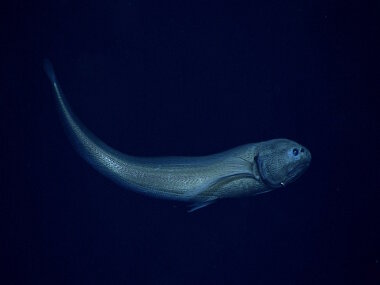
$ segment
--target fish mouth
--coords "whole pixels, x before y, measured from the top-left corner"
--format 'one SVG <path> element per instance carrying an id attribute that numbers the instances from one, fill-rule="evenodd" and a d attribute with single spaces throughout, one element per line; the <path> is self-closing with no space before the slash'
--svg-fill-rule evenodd
<path id="1" fill-rule="evenodd" d="M 299 177 L 306 171 L 310 164 L 310 161 L 305 161 L 305 162 L 298 165 L 289 171 L 288 176 L 291 178 L 286 182 L 288 183 L 292 181 L 293 181 Z"/>

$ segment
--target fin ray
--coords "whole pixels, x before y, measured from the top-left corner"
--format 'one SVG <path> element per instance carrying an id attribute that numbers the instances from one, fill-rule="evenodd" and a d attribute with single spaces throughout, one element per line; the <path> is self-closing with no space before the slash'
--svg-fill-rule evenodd
<path id="1" fill-rule="evenodd" d="M 190 209 L 186 212 L 191 213 L 207 206 L 215 202 L 216 198 L 212 198 L 204 201 L 196 202 L 189 205 Z"/>

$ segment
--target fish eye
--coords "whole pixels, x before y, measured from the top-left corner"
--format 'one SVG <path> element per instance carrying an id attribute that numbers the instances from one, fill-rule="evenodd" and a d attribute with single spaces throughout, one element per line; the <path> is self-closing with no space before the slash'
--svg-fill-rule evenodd
<path id="1" fill-rule="evenodd" d="M 293 151 L 293 155 L 296 156 L 297 156 L 299 152 L 297 148 L 294 148 Z"/>

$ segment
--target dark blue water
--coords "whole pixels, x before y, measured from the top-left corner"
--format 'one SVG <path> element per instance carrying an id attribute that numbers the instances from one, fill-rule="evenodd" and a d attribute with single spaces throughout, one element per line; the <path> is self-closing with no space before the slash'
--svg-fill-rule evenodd
<path id="1" fill-rule="evenodd" d="M 2 59 L 1 66 L 1 195 L 1 284 L 380 284 L 379 184 L 378 117 L 379 76 L 376 55 L 379 49 L 375 42 L 379 34 L 378 5 L 348 1 L 69 1 L 38 1 L 13 1 L 2 9 L 0 20 Z M 120 188 L 96 172 L 77 155 L 66 138 L 59 120 L 51 87 L 41 67 L 45 56 L 52 60 L 63 89 L 74 111 L 90 130 L 114 148 L 133 155 L 150 156 L 211 154 L 242 144 L 281 137 L 292 139 L 308 147 L 313 155 L 312 166 L 299 180 L 285 189 L 256 197 L 221 201 L 189 215 L 183 203 L 151 199 Z"/>

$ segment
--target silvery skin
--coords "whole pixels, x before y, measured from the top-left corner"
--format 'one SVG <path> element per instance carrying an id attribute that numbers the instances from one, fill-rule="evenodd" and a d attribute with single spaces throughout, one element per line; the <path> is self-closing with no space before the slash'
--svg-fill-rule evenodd
<path id="1" fill-rule="evenodd" d="M 293 141 L 286 139 L 276 139 L 243 145 L 221 153 L 199 157 L 136 157 L 121 153 L 107 145 L 89 131 L 72 112 L 58 83 L 52 66 L 49 61 L 45 61 L 45 71 L 53 87 L 60 115 L 66 132 L 71 142 L 79 154 L 98 171 L 122 186 L 150 196 L 168 199 L 184 201 L 192 203 L 191 211 L 204 207 L 221 198 L 258 195 L 285 186 L 299 178 L 308 167 L 311 161 L 311 155 L 308 149 Z"/>

